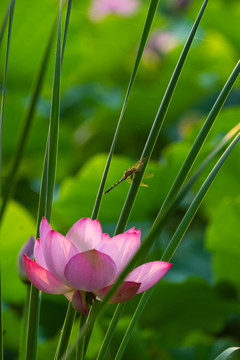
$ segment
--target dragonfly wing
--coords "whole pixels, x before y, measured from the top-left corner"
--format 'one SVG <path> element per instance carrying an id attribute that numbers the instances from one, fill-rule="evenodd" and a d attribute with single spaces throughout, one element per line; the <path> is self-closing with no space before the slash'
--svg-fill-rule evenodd
<path id="1" fill-rule="evenodd" d="M 146 172 L 143 177 L 143 179 L 146 179 L 151 178 L 155 175 L 151 172 Z M 126 181 L 130 184 L 132 184 L 133 179 L 135 174 L 133 174 L 133 175 L 126 178 Z M 144 187 L 148 187 L 150 186 L 146 184 L 142 182 L 141 181 L 140 186 Z"/>
<path id="2" fill-rule="evenodd" d="M 148 187 L 150 186 L 146 184 L 142 182 L 141 181 L 140 186 L 144 187 Z"/>
<path id="3" fill-rule="evenodd" d="M 133 180 L 133 179 L 131 176 L 127 178 L 126 181 L 130 184 L 132 184 Z M 150 186 L 146 184 L 142 182 L 141 181 L 140 186 L 144 187 L 148 187 Z"/>
<path id="4" fill-rule="evenodd" d="M 151 172 L 146 172 L 143 177 L 145 179 L 154 177 L 154 174 Z"/>
<path id="5" fill-rule="evenodd" d="M 133 181 L 132 176 L 130 176 L 126 178 L 126 181 L 130 184 L 132 184 Z"/>
<path id="6" fill-rule="evenodd" d="M 145 173 L 144 174 L 143 179 L 146 179 L 151 178 L 155 175 L 151 172 L 147 172 Z M 140 186 L 145 187 L 149 187 L 149 185 L 148 185 L 143 182 L 142 183 L 141 181 Z"/>

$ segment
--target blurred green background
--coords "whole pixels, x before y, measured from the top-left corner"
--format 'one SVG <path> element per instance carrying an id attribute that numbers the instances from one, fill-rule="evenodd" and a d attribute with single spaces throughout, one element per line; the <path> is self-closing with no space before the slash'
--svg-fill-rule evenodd
<path id="1" fill-rule="evenodd" d="M 158 285 L 135 330 L 123 359 L 211 360 L 227 347 L 240 345 L 240 234 L 239 230 L 240 208 L 240 149 L 238 145 L 216 179 L 172 261 L 174 265 L 171 270 Z M 64 234 L 78 218 L 90 216 L 124 98 L 148 8 L 149 2 L 141 0 L 133 13 L 125 16 L 111 14 L 102 19 L 91 17 L 91 1 L 74 1 L 71 15 L 62 71 L 60 137 L 56 187 L 52 216 L 52 226 Z M 155 177 L 148 180 L 149 188 L 141 188 L 128 226 L 140 227 L 144 236 L 155 217 L 168 190 L 212 105 L 239 58 L 240 48 L 239 28 L 240 10 L 239 0 L 216 0 L 209 2 L 179 82 L 162 131 L 149 166 Z M 106 186 L 109 187 L 121 178 L 125 170 L 138 160 L 170 77 L 201 4 L 200 0 L 161 0 L 120 131 Z M 35 232 L 37 207 L 44 152 L 49 120 L 54 60 L 53 48 L 43 88 L 20 168 L 13 198 L 7 209 L 1 230 L 2 287 L 4 311 L 4 339 L 6 359 L 17 359 L 22 322 L 23 303 L 26 296 L 26 288 L 18 278 L 16 267 L 17 254 L 24 242 Z M 57 0 L 16 1 L 10 49 L 3 131 L 3 186 L 7 177 L 30 96 L 58 8 Z M 38 359 L 52 359 L 68 302 L 62 296 L 50 296 L 43 293 Z M 219 140 L 240 121 L 240 83 L 238 79 L 201 152 L 200 161 L 215 147 Z M 112 234 L 129 187 L 128 183 L 122 183 L 103 198 L 99 219 L 105 232 Z M 155 243 L 149 258 L 158 259 L 161 255 L 205 175 L 207 170 Z M 96 326 L 87 359 L 95 359 L 114 308 L 110 305 L 108 312 Z M 128 303 L 126 312 L 119 325 L 107 358 L 113 359 L 138 298 Z M 2 93 L 6 34 L 0 52 L 0 89 Z M 2 23 L 7 4 L 7 0 L 0 0 L 0 24 Z"/>

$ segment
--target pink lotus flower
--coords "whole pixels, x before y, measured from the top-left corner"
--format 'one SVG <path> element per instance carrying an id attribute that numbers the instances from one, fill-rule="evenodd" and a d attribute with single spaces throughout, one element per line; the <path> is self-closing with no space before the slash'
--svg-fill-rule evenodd
<path id="1" fill-rule="evenodd" d="M 88 298 L 94 298 L 103 299 L 115 280 L 139 248 L 140 244 L 140 230 L 131 229 L 112 238 L 107 234 L 103 234 L 100 224 L 97 220 L 92 220 L 89 218 L 83 218 L 74 224 L 65 236 L 51 229 L 50 225 L 44 217 L 40 225 L 40 238 L 36 240 L 34 250 L 35 261 L 31 260 L 25 253 L 23 259 L 23 263 L 25 271 L 29 279 L 36 288 L 50 294 L 63 294 L 72 302 L 73 306 L 77 311 L 87 315 L 88 313 Z M 172 266 L 168 262 L 155 261 L 141 265 L 129 273 L 120 287 L 110 300 L 111 303 L 120 303 L 129 300 L 137 294 L 143 292 L 153 286 L 167 271 Z"/>
<path id="2" fill-rule="evenodd" d="M 166 31 L 155 29 L 152 33 L 146 46 L 144 52 L 144 57 L 146 61 L 150 63 L 154 63 L 159 61 L 166 55 L 179 45 L 179 41 L 177 38 L 173 33 Z"/>
<path id="3" fill-rule="evenodd" d="M 139 0 L 93 0 L 93 2 L 90 9 L 90 16 L 92 20 L 99 20 L 111 14 L 117 14 L 121 16 L 128 16 L 134 13 L 137 9 L 139 5 Z"/>

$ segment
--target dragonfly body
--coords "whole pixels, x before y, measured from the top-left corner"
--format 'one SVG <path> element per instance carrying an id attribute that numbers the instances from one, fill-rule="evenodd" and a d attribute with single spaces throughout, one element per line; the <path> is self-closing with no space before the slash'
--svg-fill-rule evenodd
<path id="1" fill-rule="evenodd" d="M 144 163 L 145 159 L 143 159 L 139 161 L 134 165 L 130 168 L 125 171 L 124 174 L 120 180 L 114 184 L 114 185 L 104 192 L 105 195 L 107 193 L 114 188 L 123 181 L 126 180 L 131 183 L 134 177 L 134 175 L 139 168 L 140 171 Z M 152 173 L 148 173 L 148 176 L 146 177 L 152 177 L 153 175 Z M 148 185 L 141 183 L 141 186 L 145 186 L 147 187 Z"/>

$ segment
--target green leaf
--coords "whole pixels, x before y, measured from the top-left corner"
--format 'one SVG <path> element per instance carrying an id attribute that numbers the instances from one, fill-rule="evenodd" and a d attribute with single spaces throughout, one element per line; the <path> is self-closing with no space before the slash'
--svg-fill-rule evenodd
<path id="1" fill-rule="evenodd" d="M 11 352 L 17 352 L 19 344 L 19 335 L 21 331 L 21 319 L 20 317 L 14 309 L 10 307 L 7 307 L 3 312 L 3 316 L 4 324 L 3 328 L 4 334 L 4 348 L 10 351 Z"/>
<path id="2" fill-rule="evenodd" d="M 147 348 L 146 336 L 146 332 L 151 331 L 149 327 L 145 328 L 145 333 L 138 325 L 134 330 L 134 332 L 129 342 L 129 345 L 125 354 L 125 359 L 136 359 L 140 360 L 153 358 L 150 354 L 152 349 Z M 109 353 L 112 354 L 113 359 L 113 354 L 117 351 L 119 344 L 120 339 L 123 337 L 126 328 L 130 320 L 130 314 L 126 314 L 120 318 L 116 331 L 110 347 L 105 357 L 102 358 L 107 359 Z"/>
<path id="3" fill-rule="evenodd" d="M 193 332 L 200 332 L 206 336 L 210 333 L 214 334 L 219 332 L 223 329 L 228 318 L 231 314 L 239 312 L 239 304 L 236 298 L 231 297 L 227 294 L 221 294 L 216 289 L 200 278 L 192 278 L 182 283 L 168 283 L 163 280 L 157 286 L 145 310 L 142 314 L 139 324 L 140 327 L 152 328 L 155 337 L 159 338 L 159 343 L 164 344 L 169 347 L 173 347 L 185 345 L 190 346 L 195 345 L 194 338 L 190 339 Z"/>
<path id="4" fill-rule="evenodd" d="M 65 232 L 76 221 L 82 217 L 90 216 L 101 177 L 107 158 L 107 154 L 98 154 L 88 160 L 84 165 L 76 176 L 67 178 L 60 184 L 58 200 L 54 203 L 53 214 L 53 220 L 59 229 Z M 150 162 L 147 171 L 152 171 L 155 177 L 143 181 L 149 185 L 149 188 L 140 187 L 136 203 L 131 216 L 131 221 L 135 221 L 151 219 L 153 213 L 157 211 L 166 194 L 169 189 L 170 184 L 173 180 L 179 167 L 184 159 L 189 149 L 189 144 L 177 143 L 168 147 L 163 151 L 161 163 Z M 115 223 L 117 219 L 127 192 L 130 186 L 125 180 L 109 193 L 105 194 L 103 198 L 101 212 L 99 218 L 103 223 Z M 105 189 L 111 186 L 121 178 L 126 169 L 132 166 L 135 160 L 121 156 L 114 156 Z M 170 181 L 163 181 L 167 178 Z"/>
<path id="5" fill-rule="evenodd" d="M 141 318 L 133 332 L 134 337 L 136 329 L 139 334 L 139 337 L 147 349 L 148 355 L 154 347 L 155 358 L 171 359 L 170 354 L 172 354 L 174 360 L 179 358 L 174 356 L 172 350 L 178 348 L 182 350 L 192 348 L 194 356 L 189 357 L 189 359 L 212 359 L 213 347 L 216 341 L 216 337 L 222 340 L 228 335 L 222 332 L 226 329 L 226 324 L 231 316 L 239 312 L 239 306 L 237 298 L 212 286 L 201 278 L 193 277 L 187 281 L 176 283 L 168 283 L 163 279 L 156 287 L 148 304 L 142 314 Z M 132 314 L 135 308 L 137 297 L 128 303 L 125 317 Z M 129 359 L 132 350 L 129 342 L 123 357 Z M 208 356 L 197 356 L 199 350 L 206 347 Z M 120 340 L 118 336 L 115 340 L 118 344 Z M 144 356 L 139 356 L 139 359 L 144 359 Z M 228 345 L 224 344 L 225 348 L 232 345 Z M 162 356 L 167 351 L 166 357 Z M 232 339 L 233 344 L 237 340 Z M 111 346 L 109 351 L 113 351 Z M 185 359 L 185 357 L 180 357 L 180 359 Z"/>
<path id="6" fill-rule="evenodd" d="M 238 146 L 228 160 L 213 185 L 210 189 L 206 197 L 201 210 L 204 216 L 208 218 L 214 216 L 216 210 L 221 204 L 225 197 L 233 196 L 238 196 L 239 192 L 239 182 L 240 172 L 239 165 L 240 149 Z M 199 159 L 201 161 L 206 155 L 206 153 L 214 149 L 219 140 L 233 127 L 239 123 L 240 111 L 240 107 L 230 107 L 222 110 L 218 117 L 218 118 L 212 129 L 211 133 L 208 138 Z M 186 137 L 189 142 L 195 135 L 198 130 L 198 125 L 189 129 L 189 135 Z M 201 183 L 206 175 L 206 170 L 197 182 L 197 186 Z"/>
<path id="7" fill-rule="evenodd" d="M 153 329 L 154 336 L 158 337 L 160 343 L 164 344 L 169 347 L 185 345 L 190 346 L 194 345 L 194 338 L 191 339 L 191 333 L 196 332 L 201 332 L 207 335 L 210 333 L 214 334 L 220 332 L 224 327 L 227 320 L 231 314 L 239 313 L 240 305 L 236 298 L 232 297 L 227 293 L 223 294 L 218 291 L 201 278 L 192 278 L 182 283 L 168 283 L 163 280 L 156 286 L 151 298 L 142 314 L 139 324 L 140 327 L 148 327 Z"/>
<path id="8" fill-rule="evenodd" d="M 2 270 L 2 299 L 8 302 L 18 304 L 24 300 L 26 293 L 25 285 L 22 284 L 18 275 L 16 265 L 18 253 L 23 245 L 29 238 L 29 237 L 35 233 L 35 223 L 32 217 L 25 208 L 15 201 L 11 201 L 5 214 L 0 231 L 0 239 L 1 237 L 0 247 Z"/>
<path id="9" fill-rule="evenodd" d="M 225 360 L 230 359 L 230 356 L 235 353 L 235 352 L 240 350 L 240 347 L 232 347 L 228 349 L 223 352 L 216 358 L 214 359 L 217 360 Z"/>
<path id="10" fill-rule="evenodd" d="M 1 261 L 0 264 L 0 360 L 4 359 L 3 358 L 3 329 L 2 312 L 2 283 L 1 266 Z"/>
<path id="11" fill-rule="evenodd" d="M 209 224 L 206 231 L 206 248 L 213 254 L 213 266 L 217 281 L 227 281 L 231 283 L 240 291 L 239 272 L 240 274 L 240 254 L 239 250 L 240 238 L 239 228 L 240 210 L 240 197 L 225 199 L 216 211 Z"/>

